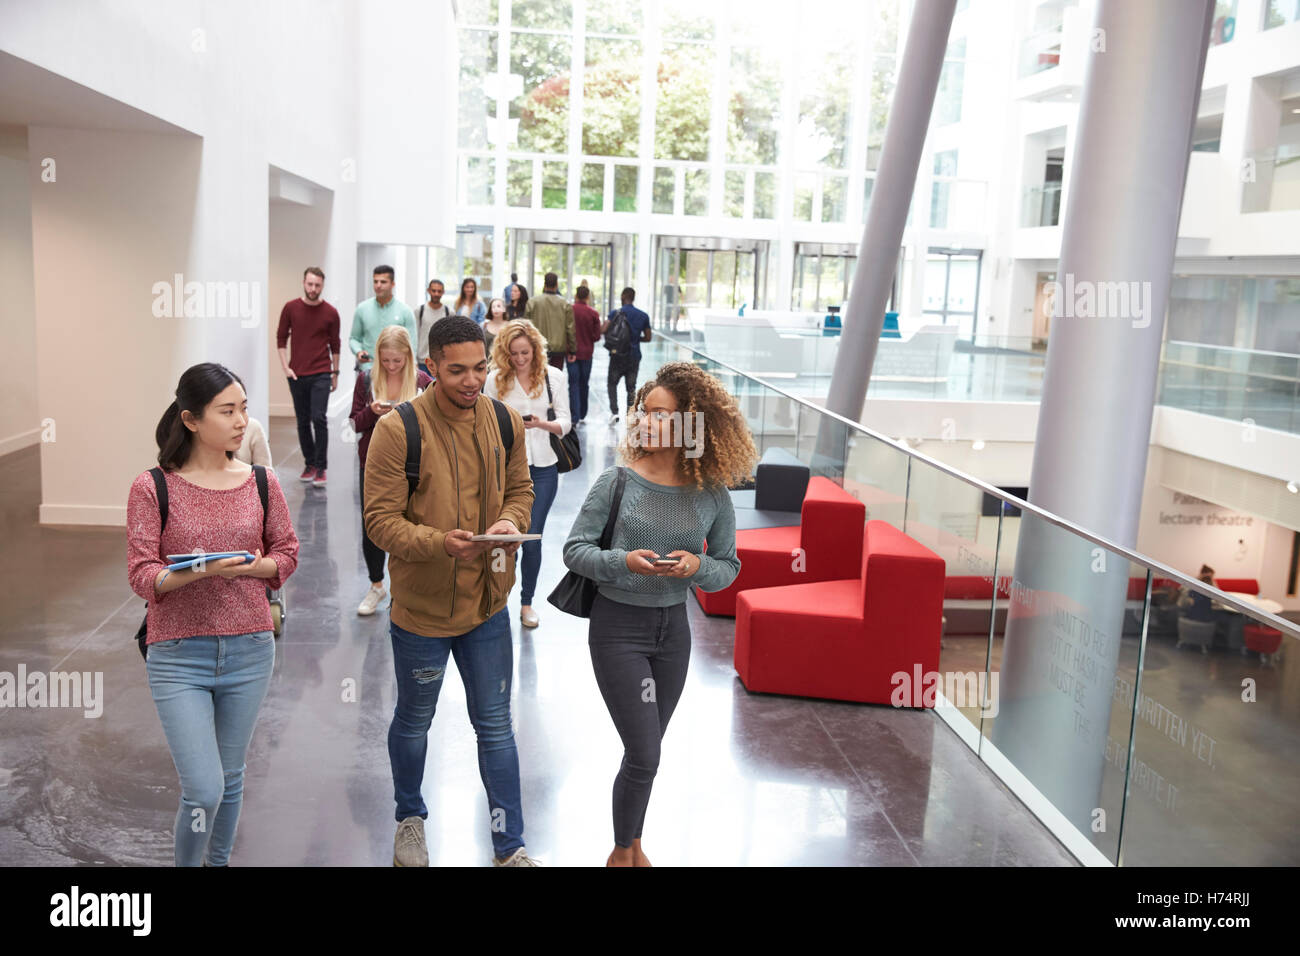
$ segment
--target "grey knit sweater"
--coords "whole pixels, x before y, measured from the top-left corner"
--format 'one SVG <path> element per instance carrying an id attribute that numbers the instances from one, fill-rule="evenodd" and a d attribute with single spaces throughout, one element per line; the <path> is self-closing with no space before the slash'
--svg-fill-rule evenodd
<path id="1" fill-rule="evenodd" d="M 617 468 L 608 468 L 593 484 L 562 549 L 566 567 L 597 582 L 599 593 L 610 600 L 638 606 L 665 607 L 684 602 L 689 587 L 697 586 L 706 591 L 721 591 L 734 581 L 741 566 L 735 550 L 735 517 L 731 497 L 725 487 L 666 486 L 649 481 L 628 468 L 623 497 L 609 550 L 600 550 L 599 541 L 607 519 L 617 477 Z M 677 549 L 700 555 L 700 568 L 689 578 L 639 575 L 627 569 L 627 552 L 647 548 L 664 557 Z M 701 553 L 706 539 L 709 551 Z"/>

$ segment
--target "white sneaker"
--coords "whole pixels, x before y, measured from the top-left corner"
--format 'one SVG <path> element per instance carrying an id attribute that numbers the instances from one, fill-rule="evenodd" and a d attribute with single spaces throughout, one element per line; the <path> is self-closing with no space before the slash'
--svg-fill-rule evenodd
<path id="1" fill-rule="evenodd" d="M 372 584 L 359 606 L 357 613 L 362 616 L 369 616 L 374 614 L 380 601 L 382 600 L 386 593 L 382 584 Z"/>

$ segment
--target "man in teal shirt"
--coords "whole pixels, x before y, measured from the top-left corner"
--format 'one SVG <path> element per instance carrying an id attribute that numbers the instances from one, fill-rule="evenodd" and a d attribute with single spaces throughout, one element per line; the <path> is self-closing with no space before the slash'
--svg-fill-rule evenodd
<path id="1" fill-rule="evenodd" d="M 394 298 L 393 291 L 395 274 L 392 266 L 380 265 L 373 270 L 372 277 L 374 296 L 359 303 L 355 311 L 349 341 L 349 345 L 356 359 L 359 370 L 368 370 L 374 360 L 374 347 L 380 332 L 389 325 L 401 325 L 407 330 L 413 349 L 418 350 L 417 333 L 413 314 L 407 305 Z"/>

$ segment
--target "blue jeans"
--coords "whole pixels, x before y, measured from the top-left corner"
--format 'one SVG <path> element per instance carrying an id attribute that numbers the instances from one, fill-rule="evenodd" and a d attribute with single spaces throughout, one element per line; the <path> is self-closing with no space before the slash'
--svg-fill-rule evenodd
<path id="1" fill-rule="evenodd" d="M 273 632 L 267 631 L 231 636 L 196 636 L 148 644 L 146 666 L 149 684 L 180 781 L 181 798 L 175 822 L 175 861 L 177 866 L 201 866 L 205 855 L 210 866 L 226 866 L 233 844 L 242 803 L 245 758 L 261 704 L 265 698 L 274 667 L 275 649 Z"/>
<path id="2" fill-rule="evenodd" d="M 487 794 L 495 855 L 501 860 L 524 845 L 518 757 L 512 729 L 510 703 L 513 669 L 513 648 L 508 612 L 504 609 L 459 638 L 426 637 L 410 633 L 389 621 L 397 686 L 397 701 L 387 740 L 394 782 L 397 821 L 416 816 L 427 819 L 428 810 L 421 793 L 427 750 L 427 738 L 445 673 L 448 656 L 453 655 L 465 689 L 470 720 L 476 732 L 480 775 Z"/>
<path id="3" fill-rule="evenodd" d="M 576 422 L 585 419 L 588 411 L 589 383 L 592 364 L 592 359 L 577 359 L 567 365 L 570 396 L 570 407 L 572 420 Z"/>
<path id="4" fill-rule="evenodd" d="M 532 506 L 529 533 L 543 533 L 546 518 L 556 496 L 558 484 L 558 470 L 556 465 L 536 467 L 530 465 L 529 470 L 534 492 L 534 501 Z M 522 543 L 522 567 L 521 606 L 531 606 L 540 569 L 542 545 L 542 540 L 532 540 Z"/>

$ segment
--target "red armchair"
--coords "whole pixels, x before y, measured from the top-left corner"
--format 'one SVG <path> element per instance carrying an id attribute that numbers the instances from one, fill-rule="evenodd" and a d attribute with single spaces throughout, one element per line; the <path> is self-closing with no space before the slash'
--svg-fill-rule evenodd
<path id="1" fill-rule="evenodd" d="M 891 703 L 895 673 L 905 672 L 911 680 L 918 664 L 923 674 L 938 671 L 943 602 L 945 562 L 939 556 L 884 521 L 867 522 L 860 577 L 744 591 L 738 598 L 734 658 L 735 669 L 749 691 L 876 703 Z"/>
<path id="2" fill-rule="evenodd" d="M 1268 659 L 1279 650 L 1283 636 L 1281 630 L 1256 623 L 1249 623 L 1244 626 L 1243 633 L 1245 648 L 1260 654 L 1262 660 Z"/>
<path id="3" fill-rule="evenodd" d="M 736 532 L 736 547 L 742 568 L 733 584 L 722 591 L 708 592 L 694 591 L 702 609 L 708 614 L 732 616 L 736 615 L 736 596 L 744 590 L 844 578 L 855 573 L 861 562 L 863 525 L 865 521 L 865 505 L 826 477 L 813 477 L 809 482 L 802 506 L 800 526 L 743 530 Z M 804 570 L 795 570 L 795 551 L 801 547 L 804 553 Z"/>

